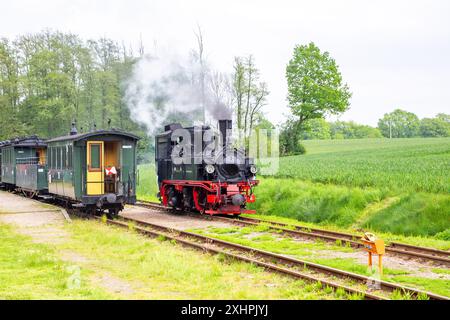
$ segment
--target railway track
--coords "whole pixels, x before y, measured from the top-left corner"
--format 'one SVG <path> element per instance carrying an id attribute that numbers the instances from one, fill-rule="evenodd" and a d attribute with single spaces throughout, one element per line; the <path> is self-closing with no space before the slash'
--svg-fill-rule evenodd
<path id="1" fill-rule="evenodd" d="M 400 293 L 405 296 L 414 299 L 450 300 L 446 297 L 380 280 L 373 279 L 353 273 L 273 253 L 206 236 L 171 228 L 137 219 L 121 217 L 116 220 L 103 220 L 108 224 L 126 228 L 130 228 L 146 236 L 174 241 L 178 244 L 212 254 L 219 254 L 234 260 L 250 263 L 261 267 L 267 270 L 295 278 L 313 282 L 321 282 L 322 288 L 327 287 L 342 290 L 349 295 L 356 295 L 371 300 L 389 300 L 393 292 Z M 102 220 L 102 218 L 96 217 L 97 219 Z"/>
<path id="2" fill-rule="evenodd" d="M 243 217 L 233 217 L 205 216 L 195 215 L 195 217 L 206 219 L 229 222 L 235 225 L 244 226 L 256 226 L 262 224 L 266 225 L 270 230 L 296 238 L 320 239 L 329 242 L 350 246 L 356 249 L 363 248 L 363 244 L 358 241 L 361 235 L 333 231 L 306 227 L 270 221 L 255 218 Z M 386 252 L 399 257 L 409 259 L 417 259 L 424 262 L 431 262 L 437 265 L 444 266 L 450 268 L 450 253 L 446 251 L 395 242 L 391 242 L 386 247 Z M 136 205 L 140 206 L 165 210 L 171 210 L 166 207 L 156 203 L 139 201 Z"/>
<path id="3" fill-rule="evenodd" d="M 91 218 L 102 221 L 108 224 L 134 230 L 143 235 L 155 238 L 161 238 L 174 241 L 178 244 L 212 254 L 220 254 L 231 259 L 254 264 L 267 270 L 297 279 L 301 279 L 311 282 L 320 282 L 322 287 L 329 287 L 335 290 L 343 290 L 346 294 L 359 296 L 368 300 L 388 300 L 393 292 L 412 299 L 446 300 L 450 300 L 448 297 L 376 279 L 310 262 L 297 259 L 266 251 L 245 246 L 226 241 L 163 226 L 136 219 L 120 217 L 116 220 L 106 219 L 106 217 L 91 216 Z M 168 209 L 158 204 L 147 204 L 147 207 L 162 209 Z M 76 208 L 72 208 L 69 212 L 78 215 Z M 87 217 L 83 213 L 82 217 Z"/>

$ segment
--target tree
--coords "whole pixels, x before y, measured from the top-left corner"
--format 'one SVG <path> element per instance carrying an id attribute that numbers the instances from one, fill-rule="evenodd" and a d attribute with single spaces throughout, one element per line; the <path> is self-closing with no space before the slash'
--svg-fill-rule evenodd
<path id="1" fill-rule="evenodd" d="M 382 135 L 379 129 L 367 125 L 363 125 L 356 123 L 353 121 L 344 122 L 346 121 L 337 121 L 330 124 L 330 128 L 331 134 L 333 139 L 351 139 L 374 138 L 381 138 Z"/>
<path id="2" fill-rule="evenodd" d="M 239 57 L 235 57 L 234 61 L 233 88 L 233 94 L 235 98 L 235 103 L 236 105 L 235 110 L 237 127 L 239 131 L 239 137 L 241 140 L 242 136 L 241 136 L 243 125 L 243 115 L 244 100 L 245 90 L 245 69 L 244 65 L 243 58 Z"/>
<path id="3" fill-rule="evenodd" d="M 378 127 L 382 133 L 384 137 L 401 138 L 413 137 L 419 135 L 419 118 L 413 113 L 405 111 L 400 109 L 397 109 L 392 112 L 385 114 L 382 119 L 378 120 Z"/>
<path id="4" fill-rule="evenodd" d="M 21 135 L 26 129 L 21 124 L 17 124 L 17 119 L 19 99 L 19 94 L 18 77 L 19 67 L 17 63 L 17 51 L 11 43 L 6 39 L 0 39 L 0 140 L 10 138 L 8 135 L 13 132 L 17 135 Z"/>
<path id="5" fill-rule="evenodd" d="M 297 129 L 298 122 L 290 117 L 281 127 L 279 139 L 280 155 L 285 156 L 289 155 L 293 155 L 304 154 L 306 151 L 304 147 L 300 142 L 299 130 Z"/>
<path id="6" fill-rule="evenodd" d="M 208 92 L 210 92 L 210 103 L 212 104 L 210 107 L 211 111 L 216 113 L 219 117 L 221 113 L 226 115 L 231 114 L 232 110 L 235 100 L 231 75 L 217 71 L 209 72 L 207 84 L 208 84 Z M 224 110 L 215 110 L 218 108 L 226 109 Z"/>
<path id="7" fill-rule="evenodd" d="M 205 87 L 205 83 L 206 71 L 204 55 L 204 47 L 202 31 L 199 25 L 197 27 L 199 32 L 195 32 L 195 35 L 197 40 L 198 50 L 197 55 L 198 53 L 198 59 L 200 71 L 200 85 L 201 101 L 201 105 L 203 116 L 203 122 L 207 121 L 206 120 L 206 110 Z"/>
<path id="8" fill-rule="evenodd" d="M 420 132 L 421 136 L 426 137 L 446 137 L 450 136 L 450 117 L 444 114 L 440 114 L 433 118 L 425 118 L 420 121 Z"/>
<path id="9" fill-rule="evenodd" d="M 441 120 L 445 122 L 450 125 L 450 115 L 448 114 L 440 113 L 436 115 L 436 118 Z"/>
<path id="10" fill-rule="evenodd" d="M 240 138 L 247 138 L 250 134 L 256 123 L 259 115 L 269 93 L 266 82 L 260 81 L 260 76 L 259 71 L 256 67 L 252 55 L 244 58 L 240 57 L 235 57 L 233 80 L 233 93 L 234 97 L 236 122 L 239 130 Z"/>
<path id="11" fill-rule="evenodd" d="M 302 132 L 302 138 L 306 140 L 323 139 L 330 139 L 331 137 L 330 124 L 322 118 L 319 118 L 315 119 L 311 119 L 305 122 L 305 131 Z"/>
<path id="12" fill-rule="evenodd" d="M 304 122 L 312 119 L 323 118 L 327 115 L 334 115 L 342 113 L 348 109 L 351 96 L 348 86 L 344 83 L 337 64 L 327 51 L 322 53 L 313 42 L 307 45 L 297 46 L 294 49 L 293 56 L 286 68 L 286 75 L 288 87 L 288 97 L 289 106 L 297 124 L 296 126 L 299 130 L 303 129 Z"/>

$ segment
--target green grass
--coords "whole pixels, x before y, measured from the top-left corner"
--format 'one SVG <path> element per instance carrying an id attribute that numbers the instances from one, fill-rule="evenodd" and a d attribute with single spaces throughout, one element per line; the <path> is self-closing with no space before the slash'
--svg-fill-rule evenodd
<path id="1" fill-rule="evenodd" d="M 66 227 L 71 236 L 68 241 L 57 246 L 58 250 L 78 253 L 88 260 L 84 267 L 90 270 L 105 272 L 129 284 L 135 290 L 124 298 L 139 299 L 331 299 L 336 297 L 332 294 L 317 290 L 311 291 L 306 290 L 307 283 L 267 272 L 250 264 L 230 261 L 219 256 L 213 256 L 185 248 L 164 239 L 150 239 L 134 232 L 108 226 L 98 222 L 75 220 L 73 224 Z"/>
<path id="2" fill-rule="evenodd" d="M 0 225 L 0 299 L 104 299 L 111 298 L 111 295 L 98 288 L 96 288 L 85 282 L 81 282 L 79 287 L 71 284 L 75 283 L 71 278 L 74 274 L 72 265 L 60 260 L 55 250 L 45 245 L 33 243 L 29 238 L 19 235 L 12 230 L 10 226 Z M 80 273 L 81 277 L 86 277 L 90 274 L 88 270 L 81 268 Z"/>
<path id="3" fill-rule="evenodd" d="M 402 191 L 419 191 L 437 193 L 450 193 L 450 138 L 432 138 L 428 139 L 419 138 L 415 139 L 369 139 L 306 141 L 303 142 L 307 150 L 307 155 L 285 157 L 280 159 L 280 169 L 277 176 L 333 184 L 364 187 L 370 186 L 385 189 L 394 189 Z"/>
<path id="4" fill-rule="evenodd" d="M 399 283 L 415 287 L 416 288 L 432 292 L 437 294 L 446 296 L 450 298 L 450 281 L 442 279 L 432 279 L 426 278 L 416 277 L 405 275 L 392 276 L 392 280 Z"/>
<path id="5" fill-rule="evenodd" d="M 109 226 L 99 222 L 74 219 L 73 223 L 64 225 L 64 230 L 67 234 L 65 241 L 47 245 L 33 243 L 30 238 L 18 235 L 10 226 L 0 225 L 0 299 L 346 299 L 348 295 L 314 287 L 310 283 L 266 272 L 262 269 L 253 265 L 229 260 L 219 255 L 214 256 L 185 248 L 164 239 L 149 239 L 133 231 Z M 68 280 L 71 276 L 73 268 L 81 270 L 78 289 L 70 287 Z M 72 263 L 60 261 L 61 256 L 75 257 Z M 126 290 L 117 290 L 117 283 L 128 286 Z"/>
<path id="6" fill-rule="evenodd" d="M 142 164 L 138 166 L 139 176 L 139 183 L 137 187 L 137 197 L 139 200 L 154 201 L 158 200 L 156 196 L 159 191 L 158 189 L 156 173 L 154 164 Z"/>
<path id="7" fill-rule="evenodd" d="M 436 268 L 431 270 L 434 271 L 432 272 L 439 274 L 445 274 L 450 275 L 450 269 L 446 269 Z"/>
<path id="8" fill-rule="evenodd" d="M 413 193 L 402 197 L 399 202 L 381 210 L 369 218 L 363 225 L 363 226 L 386 232 L 397 234 L 412 235 L 419 235 L 424 236 L 433 235 L 450 230 L 450 196 L 437 194 Z M 442 240 L 450 240 L 444 238 Z"/>
<path id="9" fill-rule="evenodd" d="M 382 200 L 386 195 L 386 193 L 376 189 L 371 189 L 351 188 L 343 186 L 327 185 L 322 184 L 290 179 L 262 179 L 260 184 L 255 190 L 257 201 L 251 207 L 257 210 L 257 212 L 269 215 L 276 215 L 319 224 L 327 224 L 332 223 L 338 226 L 347 227 L 352 225 L 355 220 L 359 218 L 365 208 L 370 204 Z"/>

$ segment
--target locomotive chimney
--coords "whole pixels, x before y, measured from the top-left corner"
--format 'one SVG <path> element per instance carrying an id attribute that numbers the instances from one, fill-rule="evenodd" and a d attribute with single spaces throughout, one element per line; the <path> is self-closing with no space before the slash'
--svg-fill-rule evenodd
<path id="1" fill-rule="evenodd" d="M 77 131 L 75 122 L 72 122 L 72 126 L 70 131 L 70 135 L 74 135 L 78 134 L 78 131 Z"/>
<path id="2" fill-rule="evenodd" d="M 227 135 L 227 130 L 232 130 L 232 120 L 219 120 L 218 122 L 219 126 L 219 130 L 221 134 L 222 138 L 222 145 L 224 148 L 224 152 L 226 149 L 227 143 L 228 143 L 227 139 L 229 138 Z"/>

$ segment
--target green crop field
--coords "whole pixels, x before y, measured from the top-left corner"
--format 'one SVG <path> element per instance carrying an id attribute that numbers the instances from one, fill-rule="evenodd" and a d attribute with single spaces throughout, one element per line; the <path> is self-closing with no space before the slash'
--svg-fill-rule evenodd
<path id="1" fill-rule="evenodd" d="M 420 191 L 438 193 L 450 193 L 450 138 L 432 138 L 428 139 L 418 138 L 416 139 L 367 139 L 345 140 L 307 141 L 303 142 L 307 150 L 307 155 L 285 157 L 281 159 L 278 177 L 294 178 L 316 182 L 329 183 L 351 186 L 365 187 L 370 186 L 385 189 L 396 189 L 400 191 Z"/>

